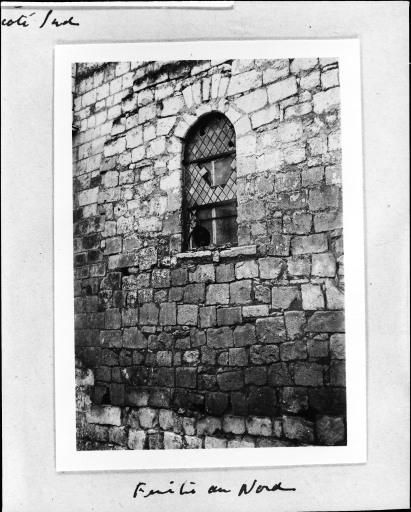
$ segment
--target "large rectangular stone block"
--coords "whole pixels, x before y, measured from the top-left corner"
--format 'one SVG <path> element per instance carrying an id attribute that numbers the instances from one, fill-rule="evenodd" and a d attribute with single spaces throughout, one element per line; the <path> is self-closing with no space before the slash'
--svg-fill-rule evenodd
<path id="1" fill-rule="evenodd" d="M 244 383 L 243 370 L 237 370 L 235 371 L 225 372 L 217 375 L 217 381 L 220 388 L 223 391 L 239 390 L 243 387 Z"/>
<path id="2" fill-rule="evenodd" d="M 233 335 L 232 330 L 228 327 L 223 327 L 215 329 L 207 329 L 207 345 L 212 348 L 224 348 L 233 346 Z"/>
<path id="3" fill-rule="evenodd" d="M 344 311 L 316 311 L 310 318 L 305 329 L 306 332 L 345 332 L 345 318 Z"/>
<path id="4" fill-rule="evenodd" d="M 291 243 L 291 250 L 293 255 L 297 255 L 327 252 L 328 246 L 326 235 L 322 234 L 313 234 L 315 235 L 300 236 L 296 236 L 292 238 Z"/>
<path id="5" fill-rule="evenodd" d="M 265 344 L 278 343 L 285 341 L 286 337 L 285 327 L 284 322 L 284 317 L 282 316 L 275 317 L 259 318 L 256 321 L 256 332 L 258 341 Z"/>
<path id="6" fill-rule="evenodd" d="M 194 284 L 189 284 L 184 287 L 184 303 L 195 304 L 204 303 L 205 297 L 205 283 L 192 283 Z"/>
<path id="7" fill-rule="evenodd" d="M 237 347 L 249 346 L 254 344 L 256 339 L 255 334 L 255 326 L 252 324 L 243 324 L 245 325 L 240 325 L 236 327 L 233 334 L 234 340 L 234 345 Z"/>
<path id="8" fill-rule="evenodd" d="M 247 304 L 252 302 L 251 294 L 251 290 L 252 280 L 241 280 L 229 284 L 229 288 L 230 292 L 230 304 Z"/>
<path id="9" fill-rule="evenodd" d="M 206 304 L 219 304 L 223 305 L 229 303 L 229 284 L 210 284 L 207 286 L 206 299 Z"/>
<path id="10" fill-rule="evenodd" d="M 88 423 L 93 423 L 110 425 L 121 426 L 121 410 L 119 407 L 107 406 L 91 406 L 91 410 L 86 412 L 86 418 Z"/>
<path id="11" fill-rule="evenodd" d="M 159 313 L 158 306 L 152 303 L 145 303 L 140 308 L 140 325 L 157 325 L 158 321 L 158 317 Z"/>
<path id="12" fill-rule="evenodd" d="M 302 362 L 300 363 L 296 363 L 294 369 L 294 379 L 296 385 L 307 386 L 323 386 L 323 367 L 319 364 L 311 362 Z"/>
<path id="13" fill-rule="evenodd" d="M 198 305 L 191 305 L 186 304 L 182 305 L 178 305 L 177 323 L 180 325 L 197 325 L 198 309 Z"/>
<path id="14" fill-rule="evenodd" d="M 226 308 L 221 308 L 217 309 L 217 324 L 222 326 L 227 325 L 232 325 L 237 324 L 241 322 L 241 307 L 230 307 Z"/>

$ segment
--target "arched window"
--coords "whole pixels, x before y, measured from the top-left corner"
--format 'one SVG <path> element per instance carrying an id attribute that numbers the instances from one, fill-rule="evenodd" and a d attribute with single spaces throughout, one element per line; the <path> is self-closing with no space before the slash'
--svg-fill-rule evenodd
<path id="1" fill-rule="evenodd" d="M 198 120 L 188 133 L 185 147 L 184 160 L 185 169 L 184 176 L 184 208 L 185 232 L 185 249 L 191 249 L 210 246 L 237 245 L 237 209 L 235 132 L 231 123 L 224 115 L 217 113 L 211 113 Z"/>

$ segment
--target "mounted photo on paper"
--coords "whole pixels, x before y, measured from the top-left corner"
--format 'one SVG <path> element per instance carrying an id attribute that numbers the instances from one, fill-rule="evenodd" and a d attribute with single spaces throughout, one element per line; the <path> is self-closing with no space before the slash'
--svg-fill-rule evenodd
<path id="1" fill-rule="evenodd" d="M 358 47 L 355 41 L 223 42 L 68 46 L 56 51 L 56 373 L 57 467 L 61 470 L 311 464 L 365 461 L 365 346 L 364 321 L 361 140 Z M 72 153 L 72 173 L 67 161 Z M 72 141 L 66 140 L 71 125 Z"/>

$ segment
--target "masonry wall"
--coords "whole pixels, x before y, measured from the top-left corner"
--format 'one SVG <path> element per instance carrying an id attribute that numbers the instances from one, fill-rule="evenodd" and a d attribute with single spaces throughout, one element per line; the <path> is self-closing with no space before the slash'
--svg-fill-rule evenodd
<path id="1" fill-rule="evenodd" d="M 344 289 L 339 84 L 336 59 L 304 59 L 155 62 L 79 64 L 74 69 L 73 161 L 75 318 L 77 397 L 77 437 L 79 449 L 188 448 L 345 444 Z M 182 253 L 182 185 L 184 138 L 199 116 L 212 111 L 223 112 L 235 126 L 238 203 L 238 247 L 225 247 Z"/>

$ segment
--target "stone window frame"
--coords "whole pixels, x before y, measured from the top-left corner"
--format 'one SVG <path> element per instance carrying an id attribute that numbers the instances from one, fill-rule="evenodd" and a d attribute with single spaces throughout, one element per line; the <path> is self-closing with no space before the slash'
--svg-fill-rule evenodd
<path id="1" fill-rule="evenodd" d="M 225 114 L 217 110 L 212 110 L 199 116 L 188 129 L 184 139 L 182 155 L 183 155 L 182 182 L 182 220 L 183 238 L 182 243 L 184 248 L 189 252 L 202 251 L 212 249 L 223 249 L 229 247 L 235 247 L 238 245 L 237 208 L 237 194 L 236 183 L 237 179 L 235 174 L 234 181 L 234 197 L 224 197 L 224 190 L 216 196 L 223 194 L 222 198 L 217 197 L 215 202 L 206 202 L 197 208 L 197 212 L 207 211 L 211 209 L 212 228 L 211 232 L 212 240 L 207 244 L 197 247 L 193 247 L 192 243 L 191 234 L 189 236 L 190 224 L 187 202 L 187 180 L 190 165 L 196 165 L 197 161 L 204 162 L 214 162 L 222 158 L 233 157 L 233 161 L 236 162 L 236 135 L 233 123 L 230 120 Z M 205 158 L 187 157 L 187 152 L 189 144 L 198 135 L 198 131 L 201 127 L 201 123 L 210 124 L 218 122 L 218 118 L 227 123 L 233 134 L 233 149 L 224 151 L 218 151 Z M 233 216 L 236 220 L 235 235 L 231 241 L 226 243 L 219 243 L 215 240 L 219 232 L 217 225 L 216 219 L 221 218 L 232 218 Z M 216 217 L 216 209 L 222 206 L 232 210 L 232 213 L 227 213 L 221 217 Z M 233 191 L 228 190 L 227 196 L 233 196 Z M 233 172 L 237 173 L 235 167 Z"/>
<path id="2" fill-rule="evenodd" d="M 249 122 L 248 114 L 237 107 L 234 101 L 225 97 L 210 98 L 207 103 L 194 101 L 189 112 L 183 112 L 184 105 L 183 103 L 175 115 L 180 116 L 179 120 L 170 139 L 170 145 L 173 149 L 174 157 L 169 169 L 172 173 L 176 172 L 180 176 L 179 190 L 183 190 L 183 174 L 184 170 L 183 161 L 184 144 L 190 128 L 205 114 L 215 112 L 225 115 L 233 125 L 236 137 L 236 160 L 237 180 L 243 178 L 256 171 L 256 156 L 255 152 L 257 136 L 255 132 L 244 133 L 241 128 L 244 122 Z M 225 248 L 216 248 L 212 251 L 207 249 L 203 251 L 183 251 L 183 242 L 181 236 L 178 245 L 180 250 L 176 247 L 173 252 L 179 259 L 194 259 L 201 258 L 203 253 L 207 258 L 219 252 Z M 246 254 L 248 254 L 249 248 L 254 246 L 238 244 L 238 246 L 227 250 L 227 257 L 234 257 L 234 254 L 241 253 L 243 246 Z M 175 185 L 167 183 L 166 192 L 171 195 L 179 192 Z"/>

